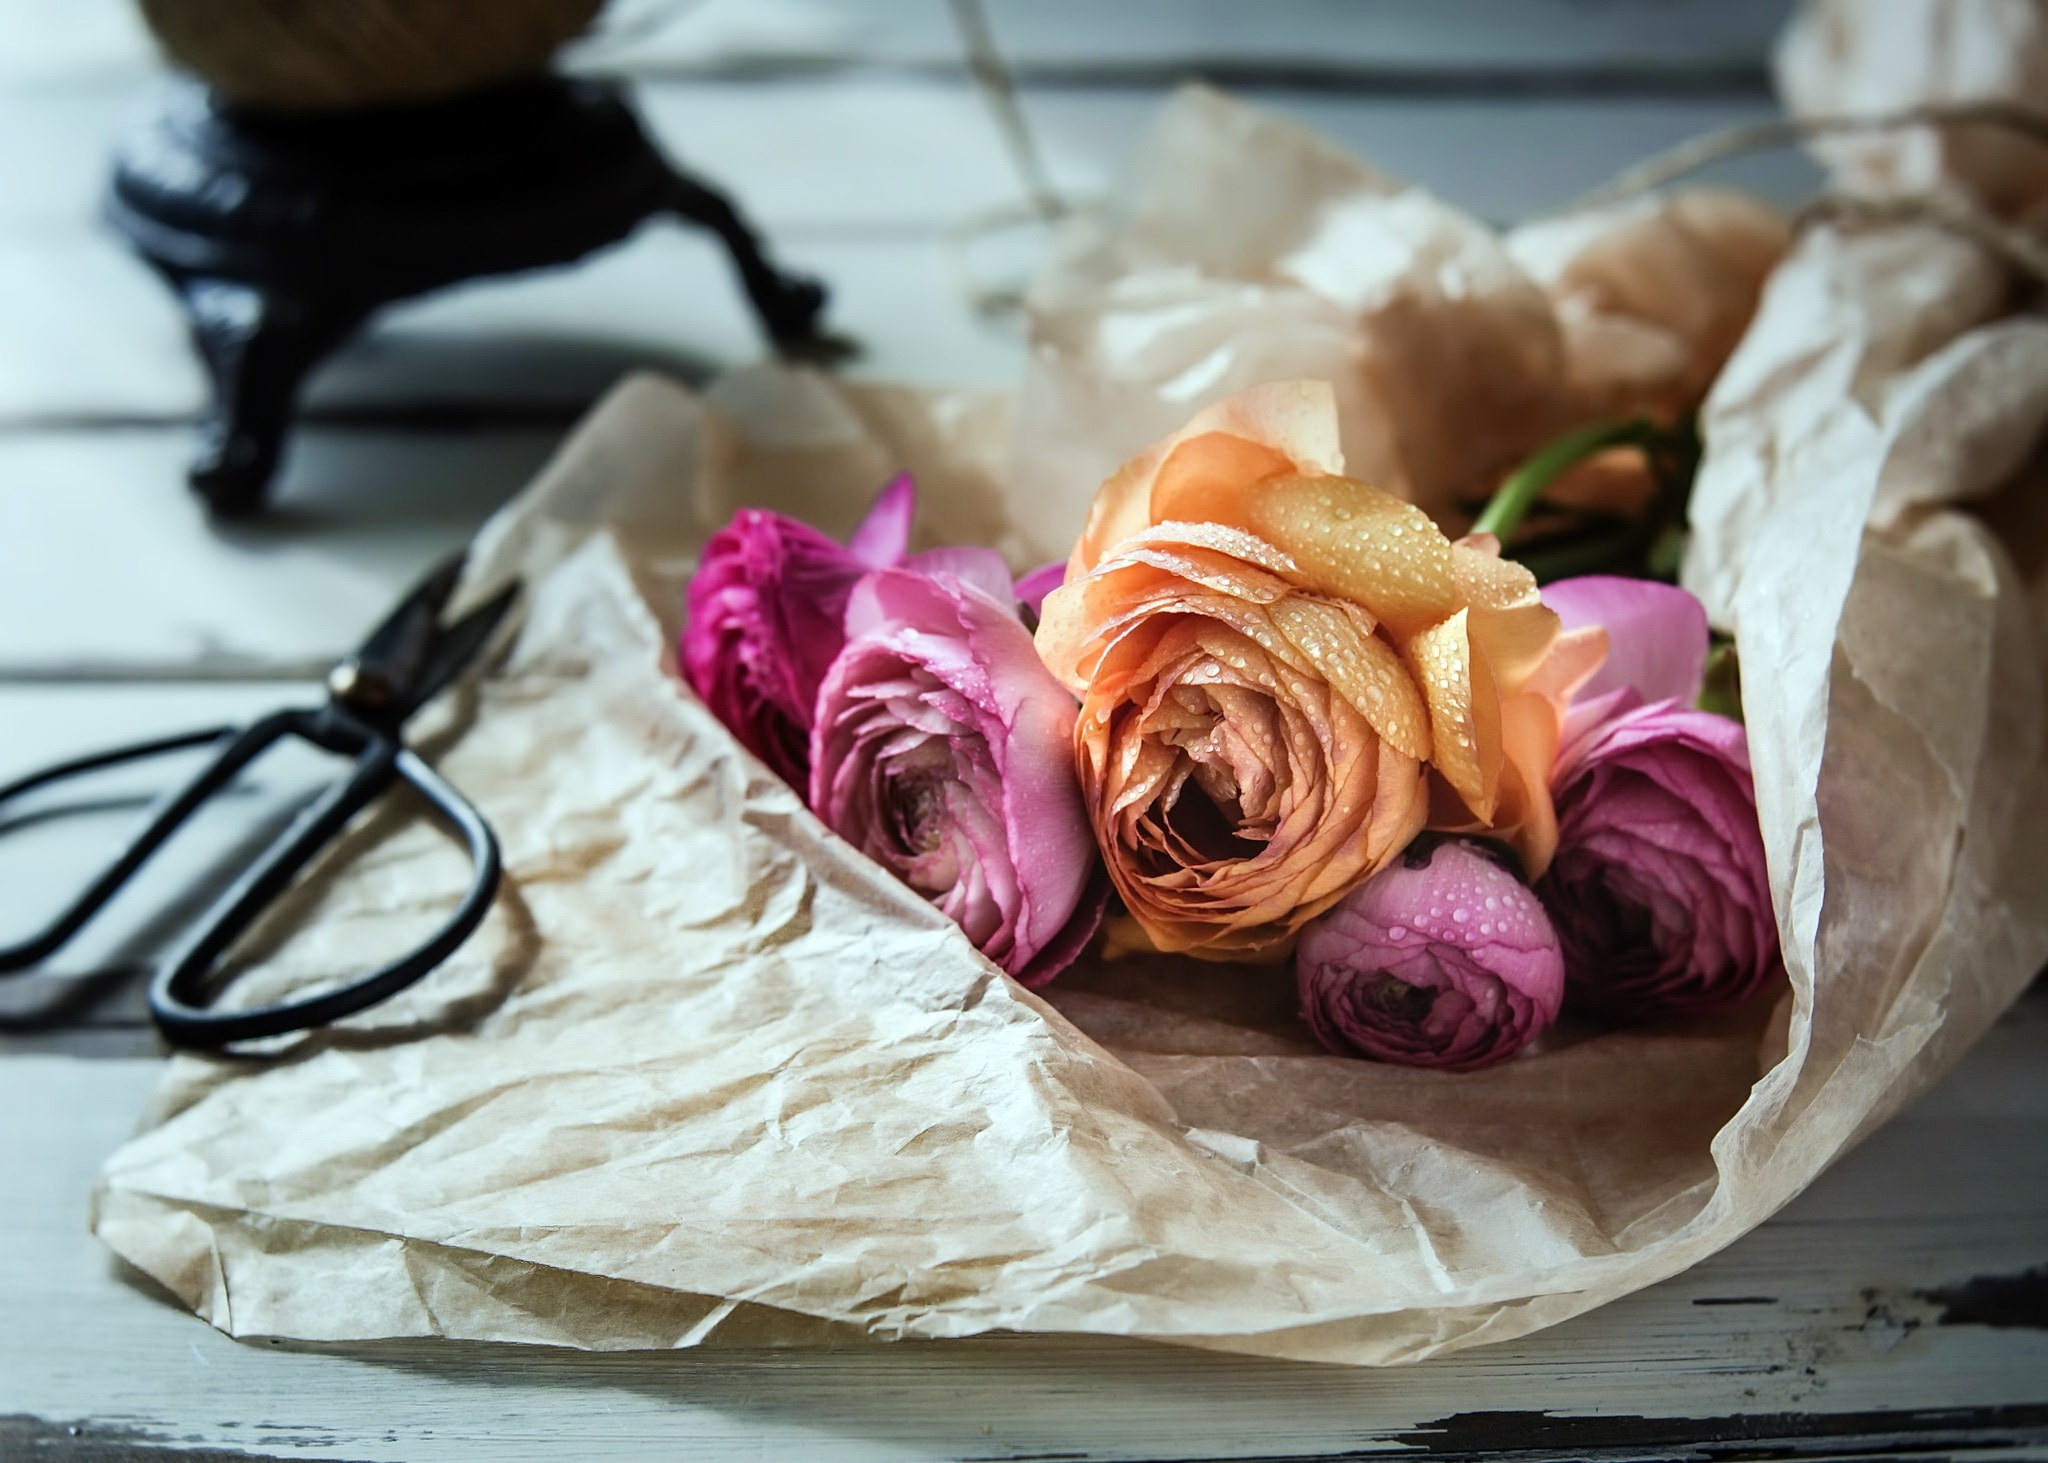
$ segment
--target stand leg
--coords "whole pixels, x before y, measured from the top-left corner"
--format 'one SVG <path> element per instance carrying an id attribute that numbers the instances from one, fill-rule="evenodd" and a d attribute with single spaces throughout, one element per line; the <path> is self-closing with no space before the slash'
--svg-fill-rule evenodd
<path id="1" fill-rule="evenodd" d="M 208 369 L 215 395 L 188 476 L 192 488 L 222 517 L 246 517 L 262 509 L 300 386 L 311 367 L 363 321 L 366 310 L 304 299 L 246 283 L 188 276 L 175 281 L 187 311 L 194 342 Z"/>
<path id="2" fill-rule="evenodd" d="M 760 239 L 725 196 L 679 171 L 675 175 L 670 207 L 683 221 L 709 229 L 722 240 L 756 313 L 771 338 L 780 346 L 816 340 L 818 318 L 826 301 L 826 288 L 815 279 L 778 270 L 767 258 Z"/>

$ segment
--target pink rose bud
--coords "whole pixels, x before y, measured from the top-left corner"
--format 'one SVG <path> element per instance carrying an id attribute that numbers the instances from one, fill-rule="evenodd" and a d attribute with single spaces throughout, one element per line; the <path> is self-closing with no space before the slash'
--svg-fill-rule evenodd
<path id="1" fill-rule="evenodd" d="M 1469 1072 L 1511 1058 L 1555 1020 L 1563 995 L 1564 969 L 1556 934 L 1537 899 L 1490 846 L 1423 835 L 1396 861 L 1303 928 L 1295 956 L 1302 1013 L 1327 1049 L 1402 1064 Z"/>
<path id="2" fill-rule="evenodd" d="M 1614 1018 L 1635 1019 L 1708 1013 L 1744 1002 L 1781 976 L 1783 966 L 1743 727 L 1732 720 L 1667 701 L 1644 704 L 1632 690 L 1623 690 L 1605 712 L 1562 750 L 1552 781 L 1560 831 L 1557 855 L 1538 887 L 1565 950 L 1568 997 L 1574 1005 Z"/>
<path id="3" fill-rule="evenodd" d="M 854 589 L 846 615 L 847 643 L 823 679 L 810 749 L 812 809 L 836 832 L 943 910 L 990 959 L 1027 986 L 1047 982 L 1077 956 L 1100 922 L 1106 891 L 1072 759 L 1077 702 L 1043 664 L 1017 612 L 1006 572 L 977 583 L 972 577 L 904 570 L 875 572 Z"/>
<path id="4" fill-rule="evenodd" d="M 852 588 L 867 572 L 903 563 L 914 506 L 914 486 L 906 476 L 886 486 L 847 546 L 801 522 L 767 510 L 743 509 L 707 543 L 687 592 L 687 617 L 679 648 L 683 676 L 708 707 L 744 746 L 800 791 L 807 784 L 809 738 L 818 685 L 845 640 L 842 620 Z"/>

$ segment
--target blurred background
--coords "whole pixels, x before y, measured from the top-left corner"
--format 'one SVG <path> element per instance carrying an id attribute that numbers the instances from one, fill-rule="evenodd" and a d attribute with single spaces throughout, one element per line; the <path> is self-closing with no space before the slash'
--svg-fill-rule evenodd
<path id="1" fill-rule="evenodd" d="M 999 387 L 1017 381 L 1026 345 L 1020 319 L 1000 304 L 1026 281 L 1045 236 L 1037 215 L 1102 196 L 1159 102 L 1181 82 L 1199 77 L 1303 122 L 1380 166 L 1499 224 L 1555 209 L 1644 153 L 1713 128 L 1775 113 L 1768 58 L 1787 0 L 1274 0 L 1253 4 L 1056 0 L 615 0 L 560 59 L 569 72 L 619 80 L 667 156 L 730 193 L 766 235 L 779 263 L 823 279 L 832 291 L 824 325 L 858 350 L 838 368 L 868 378 Z M 127 0 L 3 0 L 0 41 L 0 680 L 272 675 L 311 665 L 347 641 L 430 557 L 459 542 L 534 471 L 569 424 L 625 370 L 649 366 L 696 382 L 769 350 L 710 235 L 654 220 L 622 244 L 566 268 L 468 284 L 385 310 L 314 372 L 265 516 L 240 525 L 211 522 L 182 480 L 207 388 L 173 295 L 101 221 L 112 154 L 161 99 L 165 68 L 138 7 Z M 1794 151 L 1729 163 L 1710 175 L 1789 203 L 1810 192 L 1816 172 Z M 1008 120 L 994 61 L 1015 86 Z"/>

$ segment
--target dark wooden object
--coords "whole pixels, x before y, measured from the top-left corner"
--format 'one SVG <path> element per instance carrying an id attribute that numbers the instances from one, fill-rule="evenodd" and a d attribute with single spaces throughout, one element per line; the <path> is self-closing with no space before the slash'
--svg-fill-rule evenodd
<path id="1" fill-rule="evenodd" d="M 213 384 L 213 400 L 189 474 L 192 485 L 218 514 L 243 517 L 261 509 L 306 372 L 382 306 L 465 280 L 566 263 L 624 238 L 648 218 L 665 214 L 710 230 L 723 242 L 766 334 L 779 345 L 814 340 L 826 295 L 821 283 L 776 269 L 758 236 L 723 194 L 672 166 L 653 145 L 616 87 L 546 75 L 452 101 L 373 111 L 286 116 L 224 104 L 194 82 L 176 84 L 160 111 L 119 152 L 108 206 L 109 220 L 177 292 Z"/>

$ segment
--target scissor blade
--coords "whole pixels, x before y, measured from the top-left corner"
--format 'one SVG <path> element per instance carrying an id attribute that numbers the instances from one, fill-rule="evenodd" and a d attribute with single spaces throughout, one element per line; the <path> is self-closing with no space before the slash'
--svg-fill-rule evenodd
<path id="1" fill-rule="evenodd" d="M 427 658 L 414 676 L 402 686 L 397 709 L 400 721 L 430 701 L 466 668 L 488 643 L 516 601 L 521 587 L 516 581 L 436 635 Z"/>
<path id="2" fill-rule="evenodd" d="M 459 580 L 465 557 L 460 551 L 436 564 L 404 597 L 349 658 L 355 664 L 394 686 L 408 687 L 417 679 L 437 641 L 439 619 Z"/>

